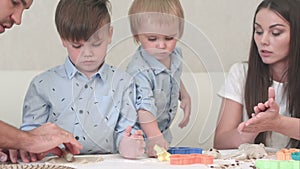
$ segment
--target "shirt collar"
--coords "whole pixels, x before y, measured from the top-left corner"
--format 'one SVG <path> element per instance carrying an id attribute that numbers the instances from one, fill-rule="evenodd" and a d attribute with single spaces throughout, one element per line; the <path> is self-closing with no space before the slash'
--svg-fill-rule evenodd
<path id="1" fill-rule="evenodd" d="M 173 74 L 180 68 L 182 60 L 181 57 L 181 53 L 177 52 L 178 48 L 175 48 L 173 52 L 171 54 L 171 70 L 169 70 L 160 62 L 157 59 L 150 55 L 140 46 L 138 50 L 143 58 L 150 66 L 153 70 L 155 74 L 158 74 L 164 71 L 169 73 Z"/>
<path id="2" fill-rule="evenodd" d="M 71 79 L 78 73 L 80 73 L 79 71 L 74 65 L 71 61 L 69 57 L 67 57 L 64 65 L 65 67 L 66 73 L 68 78 Z M 108 79 L 107 78 L 107 71 L 109 71 L 110 67 L 110 66 L 105 63 L 104 62 L 100 68 L 97 73 L 94 73 L 96 74 L 92 76 L 92 78 L 95 77 L 99 77 L 104 80 Z"/>
<path id="3" fill-rule="evenodd" d="M 69 57 L 67 57 L 65 61 L 64 68 L 65 66 L 66 73 L 68 78 L 71 79 L 73 78 L 78 71 L 76 67 L 74 66 Z"/>

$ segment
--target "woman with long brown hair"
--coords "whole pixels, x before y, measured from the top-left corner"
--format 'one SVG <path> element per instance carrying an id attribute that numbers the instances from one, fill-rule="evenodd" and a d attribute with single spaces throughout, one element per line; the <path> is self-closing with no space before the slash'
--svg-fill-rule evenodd
<path id="1" fill-rule="evenodd" d="M 235 148 L 244 143 L 263 143 L 267 146 L 276 148 L 291 147 L 299 147 L 300 133 L 300 99 L 298 98 L 300 94 L 300 37 L 300 4 L 299 0 L 264 0 L 259 5 L 255 13 L 253 27 L 253 33 L 248 62 L 235 64 L 231 67 L 224 85 L 219 93 L 223 100 L 214 141 L 214 147 L 222 149 L 231 148 Z"/>

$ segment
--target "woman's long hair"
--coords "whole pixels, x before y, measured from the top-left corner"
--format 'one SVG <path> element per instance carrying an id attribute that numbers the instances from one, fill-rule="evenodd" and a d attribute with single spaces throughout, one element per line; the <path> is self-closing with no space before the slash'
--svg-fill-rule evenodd
<path id="1" fill-rule="evenodd" d="M 254 25 L 256 18 L 257 13 L 262 9 L 266 8 L 271 10 L 283 17 L 287 21 L 289 22 L 290 28 L 290 47 L 288 55 L 288 69 L 284 73 L 284 77 L 281 79 L 287 78 L 288 83 L 285 89 L 285 93 L 287 96 L 287 103 L 286 107 L 289 112 L 291 117 L 300 118 L 300 98 L 299 100 L 300 92 L 300 59 L 300 0 L 265 0 L 259 4 L 255 13 L 254 18 L 253 25 Z M 253 111 L 253 107 L 260 102 L 265 102 L 268 98 L 268 87 L 272 85 L 273 81 L 272 75 L 269 69 L 268 64 L 264 64 L 258 52 L 256 44 L 254 40 L 255 29 L 253 28 L 252 38 L 248 62 L 249 66 L 245 87 L 245 98 L 246 110 L 250 119 Z M 255 140 L 255 143 L 266 143 L 266 137 L 269 132 L 261 132 Z M 290 139 L 289 145 L 286 146 L 295 147 L 300 147 L 300 140 Z"/>

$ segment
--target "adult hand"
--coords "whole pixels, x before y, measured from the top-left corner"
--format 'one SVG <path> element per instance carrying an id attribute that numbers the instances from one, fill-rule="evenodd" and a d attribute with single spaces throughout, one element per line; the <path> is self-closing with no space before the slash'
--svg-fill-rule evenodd
<path id="1" fill-rule="evenodd" d="M 275 91 L 273 87 L 269 87 L 268 92 L 268 100 L 264 103 L 258 103 L 257 106 L 254 107 L 254 111 L 255 113 L 251 115 L 254 116 L 260 113 L 261 112 L 263 112 L 269 108 L 270 108 L 270 100 L 271 98 L 274 102 L 275 98 Z"/>
<path id="2" fill-rule="evenodd" d="M 44 153 L 50 151 L 55 151 L 56 147 L 57 147 L 62 144 L 64 144 L 66 148 L 67 149 L 73 154 L 78 154 L 80 153 L 79 149 L 83 148 L 82 147 L 78 141 L 74 138 L 72 134 L 62 129 L 56 125 L 51 123 L 47 123 L 43 125 L 30 131 L 27 131 L 28 137 L 25 137 L 27 138 L 21 142 L 23 142 L 22 149 L 23 150 L 33 153 Z"/>
<path id="3" fill-rule="evenodd" d="M 163 149 L 168 150 L 169 145 L 168 144 L 168 143 L 164 138 L 162 134 L 161 135 L 153 137 L 148 137 L 148 143 L 146 152 L 149 157 L 157 157 L 156 151 L 154 150 L 154 146 L 157 145 L 160 147 L 165 148 Z"/>
<path id="4" fill-rule="evenodd" d="M 258 136 L 259 132 L 255 131 L 247 131 L 247 129 L 246 122 L 241 122 L 238 127 L 237 129 L 240 134 L 240 138 L 245 141 L 241 141 L 244 142 L 252 143 L 254 142 L 256 137 Z"/>
<path id="5" fill-rule="evenodd" d="M 121 141 L 120 142 L 119 151 L 121 156 L 126 157 L 124 158 L 134 159 L 140 156 L 144 153 L 145 143 L 143 136 L 143 132 L 140 130 L 135 131 L 135 132 L 132 136 L 131 131 L 132 130 L 131 126 L 128 126 L 126 129 Z"/>
<path id="6" fill-rule="evenodd" d="M 255 132 L 274 131 L 274 129 L 280 120 L 281 119 L 281 115 L 279 113 L 279 107 L 277 103 L 275 101 L 275 93 L 274 88 L 270 87 L 268 92 L 269 96 L 269 99 L 264 103 L 260 103 L 256 106 L 254 108 L 254 112 L 256 112 L 252 114 L 252 118 L 245 122 L 245 126 L 242 131 L 245 132 Z"/>
<path id="7" fill-rule="evenodd" d="M 0 164 L 2 162 L 6 162 L 8 157 L 7 156 L 7 155 L 2 148 L 1 150 L 0 148 Z"/>
<path id="8" fill-rule="evenodd" d="M 9 150 L 9 157 L 11 162 L 13 163 L 17 163 L 18 161 L 18 154 L 21 159 L 21 161 L 27 163 L 31 162 L 35 162 L 43 159 L 46 155 L 51 154 L 59 156 L 62 156 L 62 150 L 58 147 L 56 147 L 46 152 L 40 153 L 32 153 L 22 150 Z"/>

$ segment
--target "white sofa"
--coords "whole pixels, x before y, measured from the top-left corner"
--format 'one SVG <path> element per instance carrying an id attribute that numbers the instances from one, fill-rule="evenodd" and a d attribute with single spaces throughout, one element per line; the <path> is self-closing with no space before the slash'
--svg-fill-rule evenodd
<path id="1" fill-rule="evenodd" d="M 183 111 L 179 109 L 176 117 L 171 127 L 174 139 L 171 146 L 185 146 L 200 147 L 206 149 L 212 147 L 212 143 L 214 134 L 215 127 L 220 105 L 220 98 L 215 94 L 223 83 L 225 77 L 224 73 L 183 73 L 182 79 L 192 98 L 192 108 L 190 121 L 187 127 L 182 129 L 177 127 L 183 116 Z M 0 76 L 3 78 L 0 86 L 0 108 L 1 106 L 0 115 L 0 119 L 18 128 L 21 123 L 22 109 L 23 100 L 31 79 L 40 72 L 38 71 L 0 71 Z"/>

